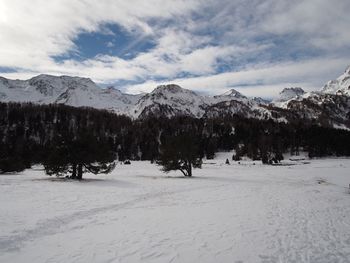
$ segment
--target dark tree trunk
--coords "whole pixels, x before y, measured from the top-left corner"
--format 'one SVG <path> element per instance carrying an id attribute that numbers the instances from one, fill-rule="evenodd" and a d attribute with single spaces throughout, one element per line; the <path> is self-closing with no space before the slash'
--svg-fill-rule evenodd
<path id="1" fill-rule="evenodd" d="M 71 177 L 72 179 L 76 179 L 77 175 L 77 165 L 74 163 L 72 166 L 72 173 Z"/>
<path id="2" fill-rule="evenodd" d="M 192 177 L 192 166 L 190 162 L 187 164 L 187 166 L 186 171 L 187 169 L 187 175 L 185 176 L 190 177 Z"/>
<path id="3" fill-rule="evenodd" d="M 82 180 L 83 172 L 83 165 L 82 164 L 78 164 L 77 178 L 78 180 Z"/>

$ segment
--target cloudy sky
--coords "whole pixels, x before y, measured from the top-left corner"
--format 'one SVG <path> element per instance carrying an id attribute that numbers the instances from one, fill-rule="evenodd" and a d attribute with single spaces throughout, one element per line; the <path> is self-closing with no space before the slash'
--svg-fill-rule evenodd
<path id="1" fill-rule="evenodd" d="M 234 88 L 249 96 L 274 97 L 283 87 L 300 86 L 307 90 L 320 89 L 327 81 L 340 75 L 350 63 L 350 0 L 344 0 L 194 0 L 51 0 L 0 0 L 0 75 L 9 78 L 26 79 L 42 73 L 57 75 L 69 75 L 89 77 L 101 85 L 113 85 L 117 88 L 130 93 L 147 92 L 164 83 L 176 83 L 185 88 L 209 94 L 218 94 Z"/>

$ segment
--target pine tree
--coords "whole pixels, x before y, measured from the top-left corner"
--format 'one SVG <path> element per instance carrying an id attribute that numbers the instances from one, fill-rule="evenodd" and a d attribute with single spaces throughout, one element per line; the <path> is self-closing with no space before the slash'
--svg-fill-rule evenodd
<path id="1" fill-rule="evenodd" d="M 197 139 L 192 135 L 188 133 L 183 133 L 181 134 L 167 137 L 165 141 L 161 145 L 160 157 L 157 164 L 162 166 L 162 170 L 167 173 L 174 170 L 180 170 L 185 177 L 192 177 L 192 168 L 201 168 L 202 160 L 200 156 L 199 149 L 199 144 Z"/>
<path id="2" fill-rule="evenodd" d="M 44 167 L 47 174 L 59 176 L 70 174 L 70 178 L 81 180 L 84 172 L 90 172 L 95 174 L 106 173 L 110 173 L 115 167 L 115 162 L 116 154 L 106 138 L 99 138 L 88 132 L 84 132 L 78 135 L 73 140 L 68 137 L 60 136 L 54 140 L 51 146 L 47 150 L 47 156 L 44 162 Z"/>

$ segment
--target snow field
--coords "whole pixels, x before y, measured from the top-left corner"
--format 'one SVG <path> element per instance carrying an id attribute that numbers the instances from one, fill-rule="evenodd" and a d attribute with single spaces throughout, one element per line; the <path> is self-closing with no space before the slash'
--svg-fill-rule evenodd
<path id="1" fill-rule="evenodd" d="M 350 262 L 350 196 L 348 188 L 350 181 L 350 159 L 333 159 L 311 160 L 306 164 L 288 161 L 296 166 L 264 166 L 259 162 L 243 161 L 239 164 L 234 162 L 229 165 L 224 164 L 228 154 L 217 154 L 217 159 L 204 161 L 203 169 L 194 170 L 194 178 L 183 178 L 180 173 L 163 174 L 158 167 L 148 162 L 134 162 L 130 165 L 118 165 L 111 175 L 85 175 L 86 180 L 80 182 L 59 180 L 45 176 L 40 167 L 16 175 L 0 175 L 0 262 L 213 262 Z"/>

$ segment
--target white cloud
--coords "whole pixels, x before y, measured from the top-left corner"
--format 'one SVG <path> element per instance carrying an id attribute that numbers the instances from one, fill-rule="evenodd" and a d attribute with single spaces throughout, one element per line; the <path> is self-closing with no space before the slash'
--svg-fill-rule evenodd
<path id="1" fill-rule="evenodd" d="M 98 30 L 101 25 L 105 23 L 117 23 L 129 30 L 136 30 L 141 34 L 153 34 L 152 28 L 147 24 L 146 20 L 150 18 L 166 18 L 184 15 L 191 11 L 196 5 L 196 1 L 168 1 L 154 0 L 146 1 L 138 0 L 124 1 L 102 0 L 98 1 L 92 0 L 52 0 L 48 1 L 44 0 L 23 1 L 19 0 L 2 0 L 0 3 L 0 58 L 0 66 L 13 67 L 17 67 L 42 70 L 42 66 L 44 67 L 53 63 L 52 56 L 65 54 L 75 48 L 73 40 L 77 35 L 81 31 L 92 32 Z"/>
<path id="2" fill-rule="evenodd" d="M 325 0 L 309 0 L 305 1 L 299 0 L 297 1 L 281 2 L 273 7 L 274 11 L 270 17 L 268 17 L 262 25 L 262 29 L 265 31 L 280 35 L 287 34 L 300 34 L 303 40 L 318 48 L 333 50 L 338 48 L 349 47 L 350 43 L 350 34 L 348 29 L 350 25 L 350 17 L 347 12 L 350 8 L 350 1 L 340 0 L 335 0 L 331 1 Z"/>
<path id="3" fill-rule="evenodd" d="M 115 44 L 111 41 L 110 41 L 106 43 L 106 46 L 109 48 L 111 48 L 115 46 Z"/>
<path id="4" fill-rule="evenodd" d="M 141 84 L 128 86 L 126 91 L 132 93 L 149 92 L 159 85 L 171 83 L 175 83 L 185 88 L 209 94 L 220 94 L 226 92 L 229 88 L 234 88 L 248 96 L 258 96 L 266 98 L 274 98 L 283 88 L 292 87 L 301 87 L 308 91 L 321 89 L 328 80 L 333 79 L 342 73 L 348 63 L 348 59 L 339 59 L 325 58 L 300 62 L 264 65 L 258 65 L 254 68 L 247 69 L 242 71 L 224 73 L 213 75 L 190 78 L 175 79 L 164 82 L 149 81 Z"/>
<path id="5" fill-rule="evenodd" d="M 282 87 L 299 85 L 309 89 L 320 88 L 327 79 L 337 77 L 349 63 L 350 47 L 350 17 L 347 13 L 350 7 L 349 0 L 297 0 L 292 2 L 276 0 L 221 0 L 175 0 L 171 1 L 157 0 L 99 0 L 34 0 L 30 1 L 12 0 L 0 0 L 0 67 L 15 68 L 17 72 L 0 74 L 6 77 L 15 78 L 28 78 L 41 73 L 59 75 L 63 74 L 89 77 L 100 83 L 111 83 L 121 81 L 143 81 L 143 84 L 126 87 L 131 92 L 152 90 L 158 83 L 156 79 L 161 78 L 182 85 L 186 88 L 214 94 L 220 93 L 231 87 L 235 87 L 247 95 L 274 96 Z M 81 32 L 102 32 L 109 34 L 104 27 L 105 23 L 118 24 L 136 37 L 122 51 L 129 52 L 146 38 L 152 38 L 155 47 L 130 59 L 103 54 L 81 61 L 74 60 L 69 58 L 61 62 L 55 61 L 53 57 L 79 51 L 79 47 L 75 46 L 74 41 Z M 219 66 L 227 66 L 232 72 L 220 73 Z M 303 54 L 300 58 L 294 59 L 294 49 Z M 109 42 L 106 46 L 117 48 L 117 43 Z M 191 77 L 185 78 L 178 78 L 183 73 Z M 275 40 L 283 39 L 284 43 L 280 45 Z"/>

